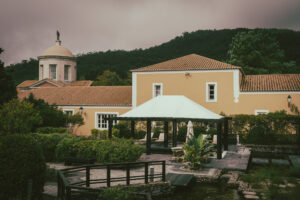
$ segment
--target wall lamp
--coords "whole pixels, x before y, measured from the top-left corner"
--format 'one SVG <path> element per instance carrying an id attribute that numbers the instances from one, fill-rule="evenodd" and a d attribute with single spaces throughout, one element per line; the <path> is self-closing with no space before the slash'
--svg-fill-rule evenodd
<path id="1" fill-rule="evenodd" d="M 186 71 L 185 76 L 190 76 L 190 74 L 191 73 L 187 72 Z"/>
<path id="2" fill-rule="evenodd" d="M 80 113 L 82 113 L 83 109 L 82 105 L 79 109 Z"/>
<path id="3" fill-rule="evenodd" d="M 290 103 L 292 98 L 289 94 L 287 98 L 288 103 Z"/>

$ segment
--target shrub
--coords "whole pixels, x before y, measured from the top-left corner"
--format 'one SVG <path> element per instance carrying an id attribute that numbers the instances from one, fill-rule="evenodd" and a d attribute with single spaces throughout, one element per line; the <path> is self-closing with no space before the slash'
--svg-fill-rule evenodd
<path id="1" fill-rule="evenodd" d="M 54 133 L 67 133 L 67 128 L 63 127 L 40 127 L 39 129 L 38 127 L 36 132 L 39 133 L 45 134 Z"/>
<path id="2" fill-rule="evenodd" d="M 39 113 L 34 109 L 32 104 L 27 102 L 21 102 L 20 103 L 18 99 L 14 99 L 7 103 L 4 103 L 0 110 L 0 134 L 7 135 L 5 134 L 24 133 L 30 133 L 36 125 L 38 125 L 42 123 L 42 119 Z"/>
<path id="3" fill-rule="evenodd" d="M 145 150 L 143 147 L 134 144 L 134 141 L 132 140 L 116 138 L 112 138 L 114 139 L 108 140 L 96 141 L 94 148 L 95 148 L 96 154 L 96 159 L 98 162 L 105 163 L 109 163 L 128 162 L 132 162 L 137 160 Z"/>
<path id="4" fill-rule="evenodd" d="M 129 126 L 129 122 L 127 121 L 124 121 L 120 122 L 113 127 L 114 128 L 118 130 L 119 130 L 119 137 L 126 138 L 130 138 L 132 137 L 131 132 Z"/>
<path id="5" fill-rule="evenodd" d="M 62 161 L 63 161 L 68 157 L 76 157 L 77 153 L 77 150 L 75 144 L 84 138 L 74 137 L 66 138 L 65 138 L 58 143 L 56 147 L 56 152 L 55 150 L 57 160 Z"/>
<path id="6" fill-rule="evenodd" d="M 0 181 L 0 199 L 11 199 L 16 198 L 25 199 L 27 195 L 28 180 L 32 180 L 32 199 L 42 199 L 42 195 L 46 168 L 45 161 L 40 145 L 34 140 L 34 138 L 28 135 L 24 135 L 12 134 L 14 135 L 2 136 L 0 138 Z"/>
<path id="7" fill-rule="evenodd" d="M 56 159 L 56 152 L 55 154 L 57 144 L 63 139 L 65 138 L 69 138 L 73 137 L 73 136 L 66 134 L 62 134 L 55 133 L 51 134 L 32 134 L 32 135 L 37 141 L 41 146 L 42 148 L 45 159 L 48 162 L 57 160 Z"/>
<path id="8" fill-rule="evenodd" d="M 204 140 L 202 135 L 200 135 L 197 137 L 195 136 L 190 139 L 184 146 L 185 153 L 184 160 L 190 162 L 190 164 L 191 168 L 195 169 L 199 168 L 201 163 L 207 161 L 209 153 L 212 152 L 213 148 L 213 145 L 209 143 L 205 138 Z"/>
<path id="9" fill-rule="evenodd" d="M 146 133 L 147 132 L 143 130 L 139 130 L 135 132 L 135 139 L 143 139 L 145 137 Z"/>
<path id="10" fill-rule="evenodd" d="M 92 129 L 91 132 L 91 138 L 94 139 L 107 139 L 108 137 L 108 132 L 109 131 L 105 130 Z"/>
<path id="11" fill-rule="evenodd" d="M 155 127 L 153 130 L 153 134 L 154 132 L 153 137 L 154 138 L 159 138 L 160 133 L 162 132 L 160 127 Z"/>
<path id="12" fill-rule="evenodd" d="M 124 187 L 119 186 L 115 187 L 108 188 L 101 190 L 97 199 L 100 200 L 135 200 L 139 197 L 134 193 L 134 188 L 130 187 Z"/>
<path id="13" fill-rule="evenodd" d="M 201 126 L 195 126 L 193 127 L 194 129 L 194 135 L 197 137 L 202 134 L 210 134 L 210 133 L 205 131 L 207 130 L 203 127 Z"/>
<path id="14" fill-rule="evenodd" d="M 96 153 L 94 149 L 95 140 L 82 140 L 75 143 L 74 142 L 74 147 L 76 150 L 76 157 L 79 158 L 96 158 Z"/>
<path id="15" fill-rule="evenodd" d="M 180 126 L 178 131 L 177 140 L 183 142 L 187 141 L 186 140 L 187 131 L 187 127 L 185 124 L 184 126 Z"/>
<path id="16" fill-rule="evenodd" d="M 232 124 L 232 129 L 234 133 L 241 135 L 241 143 L 262 144 L 296 144 L 296 136 L 292 134 L 295 130 L 295 128 L 288 119 L 290 116 L 284 111 L 277 111 L 279 112 L 270 113 L 266 115 L 256 115 L 258 116 L 250 115 L 237 115 L 233 117 Z"/>

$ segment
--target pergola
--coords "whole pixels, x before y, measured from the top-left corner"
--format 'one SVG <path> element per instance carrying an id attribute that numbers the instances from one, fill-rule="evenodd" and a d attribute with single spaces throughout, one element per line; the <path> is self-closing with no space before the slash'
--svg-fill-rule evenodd
<path id="1" fill-rule="evenodd" d="M 220 159 L 222 158 L 222 127 L 224 123 L 224 131 L 223 135 L 224 149 L 228 151 L 228 144 L 227 140 L 228 132 L 228 120 L 230 119 L 217 114 L 207 109 L 184 96 L 169 96 L 159 96 L 152 99 L 144 103 L 124 114 L 118 117 L 114 117 L 108 118 L 109 126 L 109 138 L 113 137 L 112 136 L 112 124 L 113 120 L 126 120 L 131 121 L 131 134 L 134 135 L 135 121 L 147 121 L 146 151 L 147 155 L 151 154 L 151 121 L 164 121 L 164 146 L 168 148 L 168 123 L 172 121 L 172 127 L 173 131 L 172 138 L 172 147 L 177 147 L 177 123 L 190 121 L 195 122 L 202 122 L 217 123 L 217 158 Z"/>

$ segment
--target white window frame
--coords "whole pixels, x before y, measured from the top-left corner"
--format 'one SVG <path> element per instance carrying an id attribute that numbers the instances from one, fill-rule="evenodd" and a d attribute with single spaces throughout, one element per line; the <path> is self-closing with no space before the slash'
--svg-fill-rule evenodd
<path id="1" fill-rule="evenodd" d="M 54 66 L 55 66 L 55 79 L 52 80 L 57 80 L 57 65 L 55 64 L 49 64 L 49 78 L 52 79 L 52 78 L 51 74 L 52 76 L 51 72 L 51 67 Z"/>
<path id="2" fill-rule="evenodd" d="M 71 111 L 73 116 L 75 113 L 74 109 L 63 109 L 63 113 L 66 114 L 66 112 Z"/>
<path id="3" fill-rule="evenodd" d="M 160 95 L 158 95 L 158 96 L 162 96 L 163 94 L 163 84 L 161 83 L 153 83 L 152 86 L 152 94 L 153 98 L 156 97 L 158 97 L 154 94 L 156 94 L 156 86 L 160 86 Z"/>
<path id="4" fill-rule="evenodd" d="M 114 115 L 119 116 L 119 113 L 117 112 L 95 112 L 95 129 L 102 130 L 108 130 L 108 121 L 106 121 L 107 127 L 105 128 L 99 127 L 98 119 L 98 115 Z M 119 122 L 117 121 L 113 121 L 113 125 L 117 124 Z"/>
<path id="5" fill-rule="evenodd" d="M 217 102 L 217 82 L 206 82 L 206 102 Z M 214 99 L 210 99 L 209 96 L 210 96 L 209 91 L 210 93 L 209 89 L 210 91 L 209 87 L 210 85 L 214 85 Z"/>
<path id="6" fill-rule="evenodd" d="M 70 70 L 71 66 L 69 65 L 64 65 L 64 80 L 67 81 L 70 79 L 70 75 L 69 77 L 70 73 Z M 67 72 L 67 80 L 66 77 L 66 72 L 65 74 L 66 70 L 66 67 L 68 69 Z"/>
<path id="7" fill-rule="evenodd" d="M 264 114 L 268 114 L 269 112 L 269 110 L 255 110 L 254 114 L 257 115 Z"/>

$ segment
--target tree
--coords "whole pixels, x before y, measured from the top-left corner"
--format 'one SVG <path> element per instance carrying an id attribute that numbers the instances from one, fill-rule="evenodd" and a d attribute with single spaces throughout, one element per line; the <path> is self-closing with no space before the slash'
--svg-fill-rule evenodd
<path id="1" fill-rule="evenodd" d="M 121 79 L 117 73 L 116 72 L 112 72 L 108 70 L 104 71 L 102 75 L 98 76 L 96 80 L 93 84 L 94 85 L 100 85 L 107 86 L 120 85 L 121 83 Z"/>
<path id="2" fill-rule="evenodd" d="M 252 30 L 248 32 L 240 32 L 235 35 L 232 40 L 228 54 L 228 62 L 234 65 L 241 66 L 247 74 L 257 74 L 280 73 L 289 73 L 296 71 L 296 63 L 293 61 L 288 62 L 284 62 L 284 51 L 279 48 L 279 44 L 276 40 L 274 36 L 269 31 L 262 29 L 258 30 Z"/>
<path id="3" fill-rule="evenodd" d="M 13 98 L 15 98 L 17 95 L 15 84 L 12 78 L 5 69 L 4 67 L 4 63 L 0 60 L 0 97 L 0 105 L 1 105 L 5 102 L 7 102 Z M 0 55 L 3 51 L 4 50 L 0 48 Z"/>
<path id="4" fill-rule="evenodd" d="M 34 130 L 39 127 L 64 127 L 66 123 L 66 116 L 63 112 L 63 111 L 56 108 L 58 107 L 54 105 L 50 105 L 42 99 L 35 99 L 33 94 L 31 93 L 28 98 L 26 98 L 23 100 L 32 104 L 34 109 L 39 113 L 42 119 L 42 123 L 37 125 L 34 128 L 33 126 Z"/>
<path id="5" fill-rule="evenodd" d="M 79 113 L 77 113 L 73 115 L 66 115 L 66 117 L 67 125 L 69 126 L 68 133 L 73 134 L 74 132 L 75 127 L 77 128 L 83 125 L 84 125 L 84 120 L 81 114 Z"/>
<path id="6" fill-rule="evenodd" d="M 0 134 L 4 135 L 8 134 L 19 133 L 30 133 L 34 127 L 42 123 L 42 119 L 39 113 L 35 108 L 34 110 L 33 104 L 30 103 L 26 101 L 21 102 L 20 103 L 18 99 L 13 99 L 7 103 L 6 104 L 5 102 L 0 110 Z"/>

